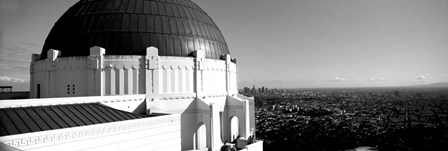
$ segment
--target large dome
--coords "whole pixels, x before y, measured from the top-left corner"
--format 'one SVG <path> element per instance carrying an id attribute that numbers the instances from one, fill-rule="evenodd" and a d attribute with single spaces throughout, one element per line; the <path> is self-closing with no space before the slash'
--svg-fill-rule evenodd
<path id="1" fill-rule="evenodd" d="M 106 49 L 106 55 L 146 55 L 146 48 L 153 45 L 159 49 L 159 55 L 164 56 L 188 56 L 193 50 L 205 50 L 207 58 L 219 59 L 221 55 L 230 53 L 224 38 L 217 26 L 209 16 L 197 5 L 190 0 L 81 0 L 65 12 L 62 16 L 55 24 L 48 36 L 43 47 L 41 55 L 41 59 L 46 58 L 48 49 L 55 49 L 61 51 L 61 57 L 74 56 L 88 56 L 90 47 L 95 46 L 99 46 Z"/>

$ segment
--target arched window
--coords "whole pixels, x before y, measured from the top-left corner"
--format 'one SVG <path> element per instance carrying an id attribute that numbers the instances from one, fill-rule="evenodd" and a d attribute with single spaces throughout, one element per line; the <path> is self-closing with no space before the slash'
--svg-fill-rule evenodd
<path id="1" fill-rule="evenodd" d="M 238 117 L 234 116 L 232 118 L 231 116 L 230 123 L 231 127 L 230 125 L 231 138 L 231 141 L 235 140 L 239 135 L 239 122 Z"/>
<path id="2" fill-rule="evenodd" d="M 197 125 L 199 125 L 197 130 L 195 134 L 194 135 L 194 149 L 201 149 L 206 148 L 207 144 L 205 143 L 207 143 L 206 132 L 206 127 L 204 123 L 202 122 Z"/>

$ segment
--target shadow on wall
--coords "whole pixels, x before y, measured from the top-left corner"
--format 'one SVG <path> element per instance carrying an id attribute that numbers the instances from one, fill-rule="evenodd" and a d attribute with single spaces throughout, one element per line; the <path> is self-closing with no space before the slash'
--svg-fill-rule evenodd
<path id="1" fill-rule="evenodd" d="M 210 120 L 209 105 L 197 98 L 191 102 L 181 115 L 181 130 L 182 150 L 186 150 L 197 149 L 201 147 L 205 147 L 210 146 L 209 142 L 210 138 L 209 138 L 210 128 L 207 126 L 210 124 Z"/>

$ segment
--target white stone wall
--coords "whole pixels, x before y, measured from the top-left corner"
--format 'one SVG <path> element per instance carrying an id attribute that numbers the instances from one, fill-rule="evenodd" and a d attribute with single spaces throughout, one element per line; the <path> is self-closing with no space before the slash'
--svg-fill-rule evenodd
<path id="1" fill-rule="evenodd" d="M 160 76 L 159 83 L 159 91 L 161 95 L 166 94 L 183 94 L 194 93 L 194 58 L 182 57 L 174 57 L 160 56 L 160 64 L 159 78 Z"/>
<path id="2" fill-rule="evenodd" d="M 162 96 L 189 96 L 194 93 L 201 96 L 228 95 L 237 94 L 237 81 L 236 64 L 230 61 L 230 55 L 226 55 L 225 60 L 205 59 L 202 51 L 198 51 L 196 58 L 190 57 L 157 56 L 157 48 L 152 47 L 148 48 L 148 56 L 129 55 L 125 56 L 121 55 L 104 55 L 107 50 L 99 47 L 92 47 L 90 56 L 64 57 L 57 57 L 61 54 L 56 50 L 49 50 L 47 59 L 43 60 L 39 60 L 38 55 L 33 55 L 33 59 L 30 70 L 31 76 L 31 80 L 30 85 L 31 89 L 30 98 L 38 98 L 37 86 L 40 85 L 40 98 L 53 97 L 94 96 L 121 95 L 138 94 L 147 94 L 148 98 L 153 98 L 158 99 Z"/>
<path id="3" fill-rule="evenodd" d="M 88 71 L 89 73 L 88 62 L 89 64 L 87 57 L 67 57 L 65 58 L 58 58 L 57 61 L 44 60 L 33 62 L 33 66 L 31 72 L 32 79 L 31 80 L 31 85 L 32 89 L 31 96 L 33 98 L 37 96 L 36 91 L 37 84 L 40 84 L 40 97 L 63 97 L 84 96 L 88 96 L 88 83 L 87 79 L 89 78 Z"/>
<path id="4" fill-rule="evenodd" d="M 239 135 L 247 138 L 255 128 L 254 104 L 252 99 L 237 96 L 237 68 L 236 63 L 232 62 L 230 55 L 225 55 L 223 60 L 205 59 L 205 51 L 195 51 L 191 57 L 158 56 L 158 48 L 148 47 L 146 56 L 115 56 L 104 55 L 107 50 L 97 47 L 92 47 L 90 56 L 82 57 L 64 57 L 58 58 L 58 51 L 49 50 L 48 60 L 37 60 L 38 56 L 34 54 L 31 66 L 31 98 L 36 97 L 36 85 L 41 83 L 41 97 L 61 97 L 74 95 L 64 93 L 67 89 L 67 85 L 74 84 L 76 90 L 81 89 L 74 94 L 81 96 L 98 96 L 119 97 L 134 96 L 140 98 L 133 101 L 103 101 L 102 104 L 118 109 L 135 113 L 164 113 L 181 115 L 180 137 L 182 150 L 197 149 L 195 145 L 195 138 L 200 124 L 204 124 L 206 130 L 207 148 L 217 150 L 226 141 L 231 142 L 230 133 L 230 120 L 233 116 L 238 118 L 238 127 Z"/>
<path id="5" fill-rule="evenodd" d="M 227 80 L 226 79 L 226 62 L 223 60 L 206 59 L 205 61 L 206 65 L 205 69 L 203 71 L 203 88 L 205 96 L 210 95 L 225 95 L 227 94 L 226 85 Z"/>
<path id="6" fill-rule="evenodd" d="M 39 151 L 59 150 L 70 151 L 80 150 L 84 151 L 93 150 L 128 150 L 132 151 L 143 150 L 181 150 L 181 141 L 180 137 L 181 133 L 180 115 L 162 115 L 164 116 L 153 117 L 108 123 L 60 129 L 6 136 L 0 137 L 0 142 L 5 144 L 22 150 Z"/>
<path id="7" fill-rule="evenodd" d="M 105 95 L 116 95 L 137 94 L 144 94 L 144 78 L 142 78 L 144 74 L 142 67 L 141 60 L 144 58 L 141 56 L 123 56 L 108 55 L 104 56 L 102 72 L 103 73 L 101 78 L 103 82 L 102 88 L 104 87 L 102 94 Z"/>
<path id="8" fill-rule="evenodd" d="M 238 94 L 237 73 L 237 67 L 236 63 L 230 62 L 229 65 L 229 71 L 230 77 L 229 82 L 230 80 L 229 87 L 230 87 L 229 90 L 231 95 L 236 94 Z"/>

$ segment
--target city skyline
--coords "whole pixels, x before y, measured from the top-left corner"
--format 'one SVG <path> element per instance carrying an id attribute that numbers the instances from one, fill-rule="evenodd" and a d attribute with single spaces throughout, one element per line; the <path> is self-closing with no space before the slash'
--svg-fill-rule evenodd
<path id="1" fill-rule="evenodd" d="M 448 61 L 446 57 L 448 53 L 448 1 L 444 0 L 421 1 L 415 0 L 392 0 L 361 1 L 343 0 L 338 1 L 324 0 L 303 0 L 299 1 L 287 0 L 278 1 L 258 0 L 229 0 L 225 1 L 213 0 L 195 0 L 195 2 L 211 16 L 223 32 L 232 56 L 237 58 L 239 71 L 239 87 L 252 87 L 252 85 L 283 88 L 300 87 L 346 87 L 395 86 L 442 82 L 448 82 Z M 40 54 L 44 42 L 54 23 L 64 12 L 79 0 L 43 0 L 39 1 L 23 0 L 2 0 L 0 7 L 0 65 L 0 85 L 13 85 L 15 90 L 28 90 L 29 84 L 29 66 L 31 54 L 35 53 Z"/>

